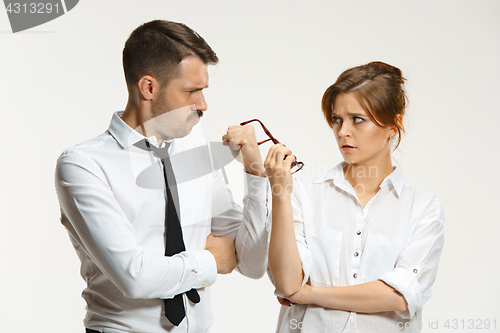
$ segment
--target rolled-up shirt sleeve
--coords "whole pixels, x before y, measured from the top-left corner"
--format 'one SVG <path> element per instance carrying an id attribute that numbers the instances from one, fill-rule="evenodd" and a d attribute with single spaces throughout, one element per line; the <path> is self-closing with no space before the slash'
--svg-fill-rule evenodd
<path id="1" fill-rule="evenodd" d="M 213 284 L 217 274 L 216 262 L 211 253 L 205 250 L 185 251 L 170 257 L 146 252 L 137 239 L 136 231 L 119 204 L 106 180 L 106 176 L 97 163 L 82 153 L 74 151 L 63 153 L 56 164 L 55 185 L 61 208 L 63 224 L 73 238 L 98 267 L 126 297 L 147 299 L 158 298 L 171 298 L 192 288 L 200 288 Z"/>
<path id="2" fill-rule="evenodd" d="M 404 319 L 409 319 L 413 317 L 416 312 L 422 309 L 423 305 L 431 296 L 431 288 L 437 274 L 437 269 L 444 242 L 444 234 L 446 230 L 445 220 L 443 210 L 438 198 L 434 196 L 427 208 L 421 220 L 417 225 L 407 245 L 398 258 L 394 270 L 386 273 L 378 278 L 396 290 L 403 295 L 408 305 L 408 309 L 403 312 L 395 312 Z"/>

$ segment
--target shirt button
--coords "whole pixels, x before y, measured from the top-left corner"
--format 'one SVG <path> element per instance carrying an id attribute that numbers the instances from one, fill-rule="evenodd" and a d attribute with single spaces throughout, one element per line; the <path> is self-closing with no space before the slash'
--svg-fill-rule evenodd
<path id="1" fill-rule="evenodd" d="M 358 257 L 359 253 L 357 252 L 355 252 L 354 255 L 354 257 Z"/>
<path id="2" fill-rule="evenodd" d="M 202 283 L 203 288 L 204 287 L 208 284 L 207 283 L 206 281 Z"/>
<path id="3" fill-rule="evenodd" d="M 414 268 L 413 273 L 417 274 L 415 273 L 418 273 L 418 271 L 419 270 L 415 269 Z"/>
<path id="4" fill-rule="evenodd" d="M 357 235 L 361 235 L 361 231 L 358 230 L 356 233 Z"/>
<path id="5" fill-rule="evenodd" d="M 356 273 L 352 276 L 355 278 L 357 278 L 357 274 Z"/>
<path id="6" fill-rule="evenodd" d="M 192 308 L 189 308 L 189 312 L 191 315 L 192 312 Z"/>

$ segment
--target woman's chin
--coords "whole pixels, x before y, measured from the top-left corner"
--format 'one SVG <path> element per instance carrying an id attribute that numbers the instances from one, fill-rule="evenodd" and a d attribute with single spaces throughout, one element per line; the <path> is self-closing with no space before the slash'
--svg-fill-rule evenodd
<path id="1" fill-rule="evenodd" d="M 352 158 L 349 158 L 344 156 L 344 162 L 350 165 L 358 163 L 357 162 L 357 160 Z"/>

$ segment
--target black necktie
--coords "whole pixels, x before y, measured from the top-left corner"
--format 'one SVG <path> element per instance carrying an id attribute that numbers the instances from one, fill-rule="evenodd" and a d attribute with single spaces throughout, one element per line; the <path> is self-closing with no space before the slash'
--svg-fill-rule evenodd
<path id="1" fill-rule="evenodd" d="M 165 256 L 171 256 L 186 250 L 184 244 L 182 231 L 178 213 L 179 209 L 179 201 L 175 178 L 170 158 L 168 154 L 168 150 L 170 143 L 166 142 L 166 147 L 160 149 L 150 145 L 148 141 L 145 141 L 148 150 L 151 150 L 156 156 L 160 158 L 163 165 L 163 169 L 167 196 L 166 203 L 165 219 L 166 241 Z M 177 294 L 173 299 L 164 299 L 165 307 L 165 315 L 173 325 L 177 326 L 181 323 L 185 316 L 185 308 L 182 294 Z M 186 292 L 187 297 L 194 303 L 200 303 L 200 297 L 196 289 L 194 288 Z"/>

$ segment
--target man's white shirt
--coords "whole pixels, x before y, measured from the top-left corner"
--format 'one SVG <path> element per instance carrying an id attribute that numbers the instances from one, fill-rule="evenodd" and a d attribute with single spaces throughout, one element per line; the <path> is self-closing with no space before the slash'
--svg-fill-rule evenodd
<path id="1" fill-rule="evenodd" d="M 217 270 L 215 259 L 205 248 L 207 235 L 226 236 L 234 238 L 238 259 L 238 270 L 244 275 L 257 279 L 264 274 L 267 262 L 267 244 L 265 227 L 267 179 L 245 174 L 246 186 L 243 211 L 234 203 L 221 169 L 213 170 L 194 179 L 183 177 L 193 165 L 186 165 L 185 160 L 175 158 L 190 150 L 202 147 L 207 144 L 191 134 L 183 138 L 173 140 L 169 150 L 175 175 L 181 175 L 177 185 L 180 207 L 180 218 L 186 251 L 170 257 L 165 257 L 165 191 L 161 160 L 151 152 L 138 148 L 135 144 L 146 138 L 127 125 L 121 118 L 122 113 L 118 112 L 113 115 L 109 130 L 101 135 L 64 151 L 57 162 L 55 184 L 61 208 L 61 222 L 67 228 L 73 245 L 81 261 L 81 275 L 88 285 L 81 295 L 87 303 L 87 313 L 84 321 L 85 327 L 105 332 L 207 332 L 212 323 L 209 286 L 216 280 Z M 193 288 L 199 289 L 201 303 L 194 304 L 184 295 L 186 317 L 178 327 L 173 326 L 164 315 L 164 298 L 170 298 Z M 148 142 L 157 146 L 155 137 L 150 137 Z M 199 165 L 211 162 L 203 158 Z"/>

